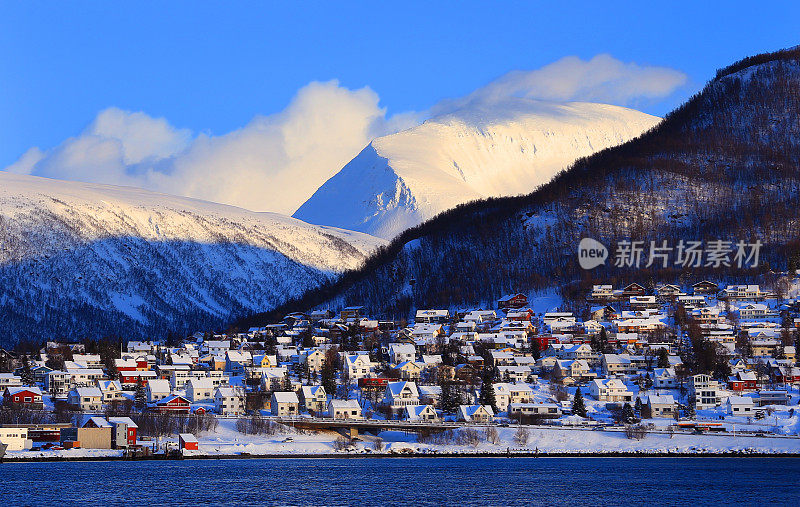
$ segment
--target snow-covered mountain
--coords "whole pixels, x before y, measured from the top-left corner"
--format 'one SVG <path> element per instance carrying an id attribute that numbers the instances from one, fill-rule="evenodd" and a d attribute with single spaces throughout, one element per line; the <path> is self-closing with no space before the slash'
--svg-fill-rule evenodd
<path id="1" fill-rule="evenodd" d="M 489 106 L 475 106 L 430 119 L 421 125 L 399 133 L 376 139 L 326 183 L 292 215 L 304 221 L 355 230 L 390 239 L 400 232 L 459 204 L 482 198 L 517 195 L 531 192 L 577 159 L 603 149 L 623 143 L 657 124 L 660 118 L 622 107 L 591 103 L 554 103 L 518 98 Z"/>
<path id="2" fill-rule="evenodd" d="M 475 305 L 486 308 L 504 294 L 557 291 L 567 309 L 582 308 L 593 284 L 600 282 L 623 285 L 634 281 L 646 286 L 654 281 L 684 285 L 705 279 L 720 283 L 774 283 L 777 290 L 784 291 L 780 272 L 797 268 L 800 257 L 800 47 L 749 57 L 723 69 L 698 93 L 668 115 L 656 128 L 633 140 L 583 159 L 529 195 L 478 201 L 450 211 L 403 233 L 371 258 L 359 269 L 273 312 L 272 318 L 294 311 L 317 307 L 334 309 L 353 304 L 364 305 L 370 315 L 380 318 L 409 319 L 417 308 L 461 308 Z M 579 265 L 577 251 L 582 239 L 589 237 L 607 245 L 613 257 L 622 241 L 641 241 L 644 251 L 639 268 L 619 266 L 612 259 L 588 272 Z M 703 241 L 705 248 L 716 239 L 733 247 L 724 264 L 693 267 L 679 262 L 681 243 L 686 240 Z M 761 243 L 756 267 L 746 259 L 740 269 L 735 260 L 738 242 Z M 655 263 L 646 268 L 649 246 L 668 244 L 669 267 Z M 270 314 L 246 320 L 250 326 L 269 321 Z"/>
<path id="3" fill-rule="evenodd" d="M 365 234 L 312 225 L 275 213 L 256 213 L 239 208 L 130 188 L 62 181 L 0 172 L 0 324 L 4 341 L 22 337 L 122 335 L 128 338 L 173 330 L 182 331 L 214 328 L 248 312 L 271 308 L 351 268 L 357 268 L 368 254 L 385 241 Z"/>

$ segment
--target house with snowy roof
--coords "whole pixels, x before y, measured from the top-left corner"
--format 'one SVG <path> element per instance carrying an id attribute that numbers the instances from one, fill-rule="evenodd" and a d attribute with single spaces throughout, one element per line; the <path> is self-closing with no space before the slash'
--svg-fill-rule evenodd
<path id="1" fill-rule="evenodd" d="M 352 400 L 331 399 L 328 405 L 328 417 L 337 420 L 363 420 L 362 409 L 357 400 L 351 399 Z"/>
<path id="2" fill-rule="evenodd" d="M 422 369 L 419 363 L 411 361 L 404 361 L 392 367 L 392 369 L 400 379 L 407 380 L 420 380 Z"/>
<path id="3" fill-rule="evenodd" d="M 491 423 L 494 419 L 494 413 L 492 407 L 488 405 L 460 405 L 457 412 L 456 417 L 457 421 L 465 422 L 484 423 Z"/>
<path id="4" fill-rule="evenodd" d="M 349 379 L 359 379 L 371 376 L 372 370 L 374 366 L 368 354 L 346 354 L 344 362 L 343 368 Z"/>
<path id="5" fill-rule="evenodd" d="M 272 416 L 279 416 L 283 417 L 290 416 L 297 416 L 299 413 L 299 409 L 300 403 L 297 394 L 294 392 L 273 392 L 270 403 L 270 408 Z"/>
<path id="6" fill-rule="evenodd" d="M 98 411 L 102 409 L 103 404 L 102 400 L 103 398 L 100 389 L 96 387 L 75 387 L 69 391 L 67 398 L 67 403 L 76 410 L 85 411 Z"/>
<path id="7" fill-rule="evenodd" d="M 420 405 L 419 392 L 415 382 L 407 381 L 399 381 L 395 382 L 389 382 L 386 387 L 384 393 L 383 404 L 393 415 L 397 415 L 403 411 L 406 406 L 415 405 Z"/>
<path id="8" fill-rule="evenodd" d="M 96 385 L 100 390 L 102 394 L 102 401 L 107 404 L 126 399 L 123 389 L 120 382 L 116 380 L 97 380 Z"/>
<path id="9" fill-rule="evenodd" d="M 414 405 L 405 407 L 403 419 L 411 421 L 425 421 L 432 422 L 437 421 L 440 419 L 437 412 L 432 405 Z"/>
<path id="10" fill-rule="evenodd" d="M 325 411 L 328 403 L 327 393 L 322 385 L 303 385 L 299 393 L 299 396 L 302 407 L 308 412 L 320 413 Z"/>
<path id="11" fill-rule="evenodd" d="M 171 395 L 172 389 L 169 381 L 165 379 L 152 379 L 147 382 L 145 389 L 147 400 L 147 402 L 153 404 Z"/>
<path id="12" fill-rule="evenodd" d="M 628 389 L 626 385 L 620 380 L 613 377 L 608 379 L 598 379 L 592 380 L 589 384 L 589 394 L 594 398 L 599 401 L 618 403 L 632 402 L 633 395 Z"/>
<path id="13" fill-rule="evenodd" d="M 38 387 L 28 386 L 16 386 L 12 387 L 7 387 L 2 391 L 3 403 L 6 407 L 22 407 L 37 410 L 41 410 L 43 406 L 42 392 Z"/>
<path id="14" fill-rule="evenodd" d="M 648 418 L 670 418 L 674 417 L 678 409 L 677 404 L 674 398 L 671 394 L 661 395 L 651 395 L 646 396 L 642 405 L 642 416 Z"/>
<path id="15" fill-rule="evenodd" d="M 185 383 L 186 396 L 194 403 L 195 403 L 213 400 L 213 395 L 216 388 L 211 378 L 191 378 Z"/>
<path id="16" fill-rule="evenodd" d="M 755 406 L 753 398 L 749 397 L 735 395 L 728 397 L 724 405 L 728 415 L 751 416 L 755 414 Z"/>
<path id="17" fill-rule="evenodd" d="M 246 368 L 252 366 L 252 357 L 249 351 L 245 351 L 227 350 L 225 356 L 226 360 L 225 367 L 225 371 L 231 375 L 244 376 Z"/>
<path id="18" fill-rule="evenodd" d="M 215 392 L 214 397 L 215 413 L 222 415 L 242 415 L 245 411 L 245 393 L 241 387 L 218 387 Z"/>
<path id="19" fill-rule="evenodd" d="M 673 389 L 678 387 L 678 380 L 674 368 L 655 368 L 653 371 L 653 387 L 657 389 Z"/>

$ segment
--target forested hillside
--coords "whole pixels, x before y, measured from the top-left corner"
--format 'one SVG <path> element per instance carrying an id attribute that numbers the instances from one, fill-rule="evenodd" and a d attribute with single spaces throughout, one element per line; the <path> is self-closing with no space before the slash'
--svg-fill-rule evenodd
<path id="1" fill-rule="evenodd" d="M 568 298 L 576 299 L 591 282 L 691 280 L 700 276 L 742 280 L 773 268 L 786 269 L 788 258 L 800 249 L 800 48 L 751 57 L 722 70 L 704 89 L 666 117 L 664 121 L 639 138 L 580 160 L 536 191 L 523 197 L 492 199 L 462 205 L 404 233 L 368 260 L 362 269 L 348 273 L 336 282 L 311 291 L 273 313 L 319 306 L 362 304 L 377 315 L 406 317 L 412 307 L 450 307 L 468 303 L 488 303 L 504 293 L 556 287 Z M 759 269 L 671 267 L 646 269 L 615 268 L 612 263 L 585 272 L 577 264 L 577 248 L 581 237 L 592 237 L 610 246 L 623 239 L 647 241 L 716 240 L 763 242 Z M 253 316 L 240 324 L 260 323 L 273 315 Z"/>

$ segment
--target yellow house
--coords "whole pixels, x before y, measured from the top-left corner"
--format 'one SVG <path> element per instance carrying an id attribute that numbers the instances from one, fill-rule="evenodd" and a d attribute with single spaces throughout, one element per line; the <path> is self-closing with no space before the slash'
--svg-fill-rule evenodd
<path id="1" fill-rule="evenodd" d="M 278 366 L 277 359 L 275 355 L 257 355 L 253 357 L 253 363 L 254 367 L 269 368 Z"/>

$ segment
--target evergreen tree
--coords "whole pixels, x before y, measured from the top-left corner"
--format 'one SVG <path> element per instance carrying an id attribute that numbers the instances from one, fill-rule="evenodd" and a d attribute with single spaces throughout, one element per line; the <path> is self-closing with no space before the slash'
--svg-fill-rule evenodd
<path id="1" fill-rule="evenodd" d="M 669 368 L 670 364 L 669 363 L 668 352 L 665 348 L 659 349 L 657 367 L 660 368 Z"/>
<path id="2" fill-rule="evenodd" d="M 326 361 L 323 366 L 321 370 L 321 384 L 324 388 L 326 393 L 330 394 L 331 396 L 335 396 L 337 389 L 337 384 L 335 374 L 335 368 L 331 361 Z"/>
<path id="3" fill-rule="evenodd" d="M 22 363 L 21 380 L 24 385 L 34 385 L 34 379 L 31 370 L 28 357 L 27 355 L 22 356 L 23 365 Z"/>
<path id="4" fill-rule="evenodd" d="M 534 338 L 531 341 L 531 354 L 534 360 L 538 360 L 540 358 L 541 354 L 540 345 L 538 340 Z"/>
<path id="5" fill-rule="evenodd" d="M 636 399 L 634 409 L 637 414 L 641 414 L 642 407 L 642 403 L 641 398 L 637 396 Z"/>
<path id="6" fill-rule="evenodd" d="M 486 368 L 484 370 L 481 387 L 479 402 L 482 405 L 486 405 L 491 406 L 493 411 L 497 413 L 498 409 L 497 409 L 495 393 L 493 387 L 494 379 L 493 368 Z"/>
<path id="7" fill-rule="evenodd" d="M 622 417 L 624 422 L 629 423 L 634 421 L 636 417 L 635 416 L 634 410 L 630 403 L 625 403 L 622 410 Z"/>
<path id="8" fill-rule="evenodd" d="M 461 397 L 454 382 L 449 380 L 442 380 L 441 385 L 442 393 L 440 399 L 440 406 L 445 413 L 454 413 L 458 408 L 461 403 Z"/>
<path id="9" fill-rule="evenodd" d="M 134 403 L 135 406 L 140 412 L 143 411 L 146 406 L 146 394 L 143 385 L 137 384 L 135 392 Z"/>
<path id="10" fill-rule="evenodd" d="M 572 413 L 581 417 L 587 417 L 587 411 L 585 405 L 584 399 L 580 388 L 578 388 L 574 396 L 572 406 Z"/>

